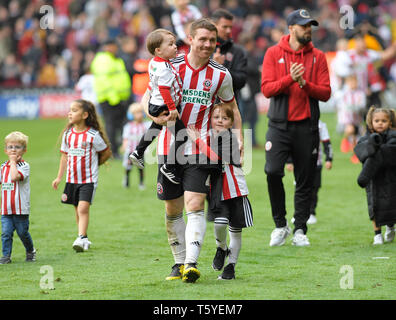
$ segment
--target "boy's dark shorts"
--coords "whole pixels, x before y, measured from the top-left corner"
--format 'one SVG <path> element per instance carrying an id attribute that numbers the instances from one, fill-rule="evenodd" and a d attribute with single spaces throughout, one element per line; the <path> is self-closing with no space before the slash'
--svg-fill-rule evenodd
<path id="1" fill-rule="evenodd" d="M 221 207 L 215 211 L 208 209 L 207 218 L 208 221 L 214 221 L 215 218 L 223 217 L 229 219 L 229 225 L 234 228 L 244 228 L 253 226 L 253 214 L 251 205 L 249 200 L 247 196 L 238 197 L 222 201 L 221 202 Z"/>
<path id="2" fill-rule="evenodd" d="M 95 192 L 96 187 L 95 189 L 94 183 L 79 184 L 67 183 L 66 183 L 64 191 L 62 195 L 61 202 L 67 204 L 71 204 L 75 206 L 78 206 L 79 201 L 86 201 L 92 204 Z"/>
<path id="3" fill-rule="evenodd" d="M 158 117 L 161 113 L 165 111 L 166 111 L 168 114 L 169 110 L 166 104 L 160 106 L 149 103 L 149 107 L 148 111 L 150 115 L 154 117 Z M 179 113 L 181 112 L 181 108 L 180 105 L 176 107 Z"/>
<path id="4" fill-rule="evenodd" d="M 168 111 L 167 105 L 165 104 L 160 106 L 149 103 L 149 108 L 148 110 L 150 115 L 154 117 L 158 117 L 163 111 Z"/>

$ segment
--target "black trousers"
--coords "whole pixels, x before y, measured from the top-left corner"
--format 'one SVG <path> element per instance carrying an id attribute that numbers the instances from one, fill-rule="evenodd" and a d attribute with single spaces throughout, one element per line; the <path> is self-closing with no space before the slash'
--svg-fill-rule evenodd
<path id="1" fill-rule="evenodd" d="M 309 218 L 310 212 L 311 195 L 319 145 L 319 131 L 311 131 L 310 119 L 293 122 L 288 122 L 288 130 L 283 130 L 270 126 L 266 135 L 266 157 L 265 172 L 267 176 L 268 191 L 271 204 L 272 214 L 276 227 L 279 228 L 286 226 L 286 217 L 285 194 L 284 186 L 282 180 L 284 173 L 285 164 L 289 154 L 292 156 L 294 167 L 294 174 L 296 183 L 294 199 L 294 206 L 295 230 L 302 229 L 305 234 L 307 231 L 306 223 Z"/>
<path id="2" fill-rule="evenodd" d="M 321 186 L 321 178 L 322 166 L 317 166 L 315 169 L 314 179 L 313 182 L 313 186 L 311 195 L 311 199 L 310 214 L 315 215 L 316 215 L 316 209 L 318 201 L 318 193 Z"/>
<path id="3" fill-rule="evenodd" d="M 101 108 L 105 124 L 105 130 L 111 144 L 111 149 L 114 157 L 117 158 L 119 157 L 119 151 L 118 151 L 122 141 L 122 133 L 123 127 L 127 121 L 127 117 L 128 101 L 123 101 L 118 104 L 113 106 L 112 106 L 107 102 L 100 103 Z"/>

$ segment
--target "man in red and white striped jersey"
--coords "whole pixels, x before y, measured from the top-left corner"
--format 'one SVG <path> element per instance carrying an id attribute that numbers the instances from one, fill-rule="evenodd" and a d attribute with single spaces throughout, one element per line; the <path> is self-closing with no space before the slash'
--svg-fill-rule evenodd
<path id="1" fill-rule="evenodd" d="M 30 165 L 21 158 L 26 151 L 28 137 L 22 133 L 15 131 L 6 136 L 5 141 L 5 152 L 8 156 L 9 160 L 3 163 L 0 170 L 1 198 L 2 248 L 3 257 L 0 260 L 0 264 L 6 264 L 11 262 L 11 254 L 12 250 L 13 234 L 15 229 L 26 250 L 26 261 L 35 261 L 36 253 L 29 230 L 30 198 Z"/>
<path id="2" fill-rule="evenodd" d="M 169 187 L 159 173 L 158 177 L 157 192 L 159 198 L 165 201 L 168 238 L 175 260 L 171 275 L 166 279 L 177 279 L 182 277 L 184 282 L 194 282 L 201 276 L 196 266 L 206 229 L 206 221 L 204 215 L 204 207 L 207 191 L 206 183 L 212 169 L 207 166 L 207 157 L 194 145 L 189 141 L 185 144 L 184 155 L 188 161 L 183 168 L 183 179 L 182 188 Z M 210 117 L 216 98 L 232 106 L 235 116 L 235 128 L 240 130 L 239 143 L 242 151 L 242 129 L 241 117 L 234 96 L 232 85 L 232 77 L 227 69 L 210 58 L 216 48 L 217 30 L 214 24 L 206 19 L 200 19 L 191 24 L 189 39 L 190 45 L 190 51 L 188 55 L 175 58 L 171 61 L 178 72 L 183 82 L 181 108 L 181 118 L 185 126 L 192 126 L 201 131 L 201 140 L 208 141 Z M 173 138 L 168 129 L 164 128 L 158 138 L 158 155 L 166 155 Z M 185 226 L 182 214 L 183 210 L 183 190 L 184 192 L 184 204 L 187 214 L 187 223 Z M 151 119 L 163 124 L 167 121 L 166 115 Z M 177 154 L 177 163 L 183 163 L 182 155 Z M 143 104 L 147 110 L 147 103 Z M 174 192 L 167 190 L 171 188 Z"/>

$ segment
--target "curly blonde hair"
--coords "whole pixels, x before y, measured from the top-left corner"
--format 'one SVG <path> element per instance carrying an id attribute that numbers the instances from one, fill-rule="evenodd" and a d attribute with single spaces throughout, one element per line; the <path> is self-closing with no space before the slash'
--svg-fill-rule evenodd
<path id="1" fill-rule="evenodd" d="M 9 133 L 5 138 L 5 145 L 12 142 L 16 142 L 22 145 L 24 149 L 26 149 L 29 137 L 27 136 L 21 132 L 17 131 L 16 131 Z"/>

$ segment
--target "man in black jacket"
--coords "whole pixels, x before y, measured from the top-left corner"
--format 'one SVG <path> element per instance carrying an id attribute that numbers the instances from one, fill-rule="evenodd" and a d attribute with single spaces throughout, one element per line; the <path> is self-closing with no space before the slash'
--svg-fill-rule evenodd
<path id="1" fill-rule="evenodd" d="M 222 9 L 217 9 L 212 13 L 211 19 L 216 26 L 218 31 L 217 44 L 215 52 L 213 55 L 213 59 L 224 66 L 230 71 L 233 81 L 233 89 L 238 103 L 239 92 L 244 86 L 246 84 L 247 74 L 247 55 L 243 47 L 234 43 L 231 37 L 233 24 L 233 16 L 229 11 Z"/>

